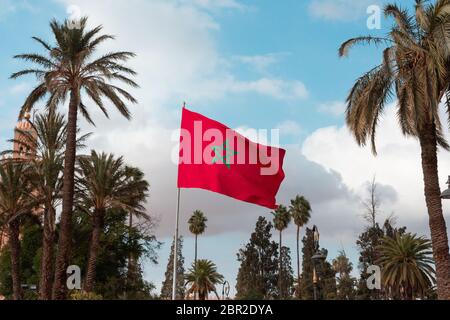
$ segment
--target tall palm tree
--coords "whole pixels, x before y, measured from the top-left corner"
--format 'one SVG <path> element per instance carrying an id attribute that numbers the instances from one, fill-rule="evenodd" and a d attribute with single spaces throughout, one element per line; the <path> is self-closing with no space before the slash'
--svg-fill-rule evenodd
<path id="1" fill-rule="evenodd" d="M 278 281 L 280 298 L 282 295 L 283 289 L 283 285 L 282 281 L 283 277 L 282 275 L 283 271 L 282 260 L 282 233 L 288 226 L 291 221 L 291 216 L 288 210 L 285 206 L 281 205 L 272 213 L 274 217 L 273 221 L 275 229 L 279 231 L 279 274 Z"/>
<path id="2" fill-rule="evenodd" d="M 295 199 L 291 200 L 291 203 L 289 207 L 289 211 L 292 218 L 294 222 L 297 227 L 296 241 L 297 259 L 297 286 L 296 293 L 298 298 L 300 298 L 300 253 L 299 245 L 300 243 L 300 228 L 307 224 L 311 216 L 311 212 L 312 210 L 309 201 L 302 196 L 297 196 Z"/>
<path id="3" fill-rule="evenodd" d="M 64 102 L 69 96 L 69 103 L 66 147 L 64 160 L 62 212 L 60 222 L 60 232 L 56 259 L 53 298 L 58 299 L 64 299 L 66 295 L 66 270 L 70 256 L 72 236 L 72 216 L 74 201 L 74 176 L 76 152 L 76 140 L 78 111 L 93 125 L 86 102 L 82 96 L 86 97 L 108 117 L 107 107 L 104 100 L 108 100 L 124 116 L 129 120 L 131 116 L 125 102 L 136 103 L 134 97 L 129 93 L 115 84 L 121 82 L 133 87 L 138 85 L 129 77 L 136 74 L 133 70 L 122 64 L 135 55 L 130 52 L 113 52 L 93 59 L 93 55 L 99 45 L 114 37 L 107 35 L 101 35 L 102 27 L 98 26 L 92 29 L 87 29 L 87 18 L 82 18 L 77 27 L 67 21 L 60 23 L 53 19 L 50 25 L 57 44 L 53 45 L 37 37 L 33 38 L 46 50 L 46 54 L 23 54 L 15 56 L 15 58 L 31 62 L 38 66 L 15 73 L 10 77 L 14 79 L 26 75 L 35 75 L 40 83 L 30 93 L 21 109 L 20 117 L 34 107 L 36 103 L 48 95 L 47 107 L 53 109 Z"/>
<path id="4" fill-rule="evenodd" d="M 8 159 L 8 160 L 0 162 L 0 211 L 1 221 L 6 224 L 8 232 L 8 242 L 11 255 L 11 272 L 13 288 L 13 296 L 14 300 L 19 300 L 22 298 L 20 268 L 20 220 L 23 215 L 30 213 L 36 203 L 32 195 L 28 178 L 30 169 L 29 165 L 24 161 Z"/>
<path id="5" fill-rule="evenodd" d="M 402 294 L 404 298 L 411 299 L 421 297 L 431 288 L 435 280 L 434 277 L 435 272 L 433 268 L 434 262 L 432 258 L 432 246 L 430 241 L 422 237 L 418 237 L 414 234 L 406 233 L 408 234 L 398 235 L 394 238 L 388 237 L 384 238 L 381 245 L 377 248 L 381 254 L 378 262 L 382 268 L 382 281 L 383 285 L 398 294 Z"/>
<path id="6" fill-rule="evenodd" d="M 105 215 L 109 209 L 118 208 L 141 215 L 145 215 L 145 209 L 143 206 L 143 201 L 147 196 L 148 188 L 148 183 L 142 179 L 136 179 L 136 170 L 124 166 L 122 157 L 116 158 L 112 155 L 108 155 L 104 153 L 98 154 L 93 150 L 90 156 L 86 156 L 78 158 L 78 164 L 80 173 L 77 177 L 77 197 L 79 200 L 78 206 L 83 210 L 91 214 L 92 222 L 92 230 L 84 289 L 87 292 L 92 292 L 95 283 L 96 267 L 97 260 L 101 237 L 103 232 Z"/>
<path id="7" fill-rule="evenodd" d="M 436 262 L 437 286 L 439 299 L 450 299 L 450 259 L 446 223 L 443 216 L 438 173 L 437 146 L 449 151 L 449 146 L 443 135 L 441 120 L 439 116 L 439 103 L 444 99 L 446 111 L 450 111 L 450 48 L 448 44 L 450 40 L 450 0 L 438 0 L 427 5 L 424 0 L 416 0 L 415 16 L 410 16 L 409 12 L 394 5 L 387 5 L 384 11 L 386 16 L 394 18 L 395 23 L 388 35 L 383 38 L 370 36 L 354 38 L 343 43 L 339 51 L 340 56 L 345 56 L 353 45 L 362 43 L 367 44 L 385 45 L 382 63 L 360 77 L 352 88 L 347 100 L 348 105 L 346 113 L 348 126 L 354 135 L 358 144 L 365 145 L 369 140 L 376 155 L 375 141 L 377 126 L 381 118 L 386 104 L 393 95 L 397 96 L 397 111 L 400 127 L 405 135 L 417 138 L 420 142 L 426 204 L 428 209 L 429 221 L 434 258 Z"/>
<path id="8" fill-rule="evenodd" d="M 38 201 L 43 213 L 43 243 L 41 263 L 39 293 L 40 299 L 45 300 L 51 299 L 53 260 L 56 209 L 61 201 L 62 179 L 62 174 L 67 131 L 67 123 L 63 115 L 53 111 L 49 111 L 44 114 L 39 114 L 31 121 L 27 120 L 33 130 L 24 130 L 17 128 L 18 138 L 9 141 L 15 144 L 21 146 L 23 150 L 32 150 L 34 155 L 30 161 L 33 171 L 33 177 L 29 180 L 32 184 L 34 194 Z M 84 135 L 77 140 L 77 147 L 80 148 L 89 135 Z M 3 154 L 10 154 L 14 157 L 17 157 L 17 150 L 7 150 Z"/>
<path id="9" fill-rule="evenodd" d="M 189 227 L 190 232 L 195 235 L 195 251 L 194 266 L 197 261 L 198 237 L 198 236 L 204 233 L 206 229 L 207 228 L 206 223 L 208 220 L 205 216 L 203 212 L 199 210 L 195 210 L 193 214 L 188 221 Z"/>
<path id="10" fill-rule="evenodd" d="M 194 263 L 192 267 L 186 275 L 186 286 L 190 284 L 190 288 L 187 291 L 187 295 L 194 293 L 196 295 L 198 295 L 200 300 L 206 300 L 210 293 L 210 292 L 214 292 L 217 298 L 220 299 L 216 289 L 216 285 L 223 283 L 223 276 L 217 272 L 217 267 L 212 261 L 208 260 L 201 259 Z"/>

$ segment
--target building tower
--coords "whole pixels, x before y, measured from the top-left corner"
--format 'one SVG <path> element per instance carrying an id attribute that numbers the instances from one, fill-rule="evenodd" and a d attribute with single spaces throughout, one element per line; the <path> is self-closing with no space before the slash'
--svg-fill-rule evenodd
<path id="1" fill-rule="evenodd" d="M 12 160 L 30 161 L 36 157 L 35 142 L 37 138 L 37 134 L 32 125 L 30 121 L 31 118 L 30 113 L 26 113 L 23 119 L 18 122 L 14 130 L 14 138 Z M 6 227 L 2 227 L 0 230 L 0 250 L 7 244 L 8 238 Z"/>
<path id="2" fill-rule="evenodd" d="M 32 125 L 30 121 L 30 113 L 25 113 L 23 120 L 20 120 L 17 124 L 14 131 L 13 159 L 22 160 L 27 160 L 32 161 L 36 156 L 36 151 L 34 145 L 37 138 L 37 134 Z M 22 143 L 18 142 L 21 141 Z"/>

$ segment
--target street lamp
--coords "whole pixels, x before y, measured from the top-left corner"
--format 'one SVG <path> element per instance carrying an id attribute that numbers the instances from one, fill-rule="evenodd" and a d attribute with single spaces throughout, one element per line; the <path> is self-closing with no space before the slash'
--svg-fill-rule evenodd
<path id="1" fill-rule="evenodd" d="M 441 197 L 443 199 L 450 199 L 450 175 L 447 182 L 448 188 L 444 191 L 442 192 Z"/>
<path id="2" fill-rule="evenodd" d="M 317 274 L 316 267 L 318 264 L 323 262 L 326 258 L 326 254 L 323 253 L 320 249 L 320 245 L 319 241 L 320 239 L 320 235 L 317 226 L 314 225 L 313 229 L 314 243 L 314 249 L 315 253 L 314 254 L 311 258 L 313 265 L 313 284 L 314 296 L 314 300 L 318 300 L 318 284 L 319 278 Z"/>
<path id="3" fill-rule="evenodd" d="M 230 286 L 229 282 L 225 280 L 223 283 L 222 292 L 222 300 L 225 300 L 225 295 L 228 299 L 230 291 Z"/>

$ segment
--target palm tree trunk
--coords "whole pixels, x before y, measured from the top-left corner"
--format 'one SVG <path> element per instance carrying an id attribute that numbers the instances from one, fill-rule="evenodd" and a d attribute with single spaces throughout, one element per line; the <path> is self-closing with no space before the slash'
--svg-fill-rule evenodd
<path id="1" fill-rule="evenodd" d="M 53 254 L 54 234 L 55 209 L 51 205 L 46 208 L 44 212 L 43 241 L 43 245 L 41 262 L 40 287 L 40 292 L 39 292 L 41 300 L 51 300 L 52 280 Z"/>
<path id="2" fill-rule="evenodd" d="M 85 281 L 84 291 L 88 292 L 92 292 L 94 287 L 96 272 L 96 266 L 100 244 L 100 238 L 103 230 L 103 226 L 104 212 L 100 210 L 95 210 L 93 217 L 93 228 L 90 245 L 89 256 L 87 264 L 86 278 Z"/>
<path id="3" fill-rule="evenodd" d="M 77 116 L 80 99 L 80 92 L 79 88 L 72 88 L 69 106 L 67 129 L 67 138 L 65 156 L 65 160 L 63 176 L 62 205 L 62 211 L 60 221 L 60 226 L 58 248 L 56 259 L 53 292 L 53 299 L 58 300 L 62 300 L 66 298 L 67 289 L 66 284 L 66 271 L 70 260 L 72 236 L 72 215 L 74 199 L 74 176 L 76 153 Z"/>
<path id="4" fill-rule="evenodd" d="M 301 299 L 300 288 L 300 253 L 299 249 L 300 233 L 300 228 L 301 227 L 297 226 L 297 233 L 296 237 L 297 241 L 296 245 L 297 255 L 297 287 L 296 294 L 297 298 Z"/>
<path id="5" fill-rule="evenodd" d="M 199 235 L 195 234 L 195 248 L 194 265 L 195 269 L 197 266 L 197 252 L 198 246 L 197 248 L 198 244 L 198 236 Z M 194 300 L 197 300 L 198 296 L 197 291 L 195 291 L 194 294 Z M 201 299 L 199 300 L 203 300 L 205 299 Z M 176 254 L 175 252 L 174 254 Z"/>
<path id="6" fill-rule="evenodd" d="M 5 240 L 6 236 L 5 238 L 5 232 L 6 226 L 2 226 L 4 227 L 1 227 L 0 232 L 0 250 L 1 250 L 6 242 Z"/>
<path id="7" fill-rule="evenodd" d="M 21 287 L 20 262 L 20 239 L 19 241 L 20 225 L 17 219 L 9 223 L 9 243 L 11 254 L 11 272 L 13 288 L 13 300 L 21 300 L 22 296 Z"/>
<path id="8" fill-rule="evenodd" d="M 282 232 L 280 229 L 279 236 L 279 276 L 278 280 L 279 284 L 279 294 L 280 300 L 283 296 L 282 289 Z"/>
<path id="9" fill-rule="evenodd" d="M 420 136 L 420 142 L 422 153 L 422 164 L 424 180 L 424 184 L 426 203 L 428 209 L 429 219 L 429 223 L 433 248 L 433 254 L 436 265 L 436 269 L 437 291 L 439 299 L 444 300 L 450 300 L 450 259 L 446 223 L 443 216 L 438 173 L 436 126 L 432 124 L 425 127 Z"/>
<path id="10" fill-rule="evenodd" d="M 196 233 L 195 238 L 195 253 L 194 262 L 194 266 L 196 266 L 197 262 L 197 258 L 198 242 L 198 236 Z"/>

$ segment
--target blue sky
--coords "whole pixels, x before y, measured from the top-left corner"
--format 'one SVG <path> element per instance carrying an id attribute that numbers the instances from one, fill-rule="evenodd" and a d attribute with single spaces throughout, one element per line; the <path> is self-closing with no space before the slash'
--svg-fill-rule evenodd
<path id="1" fill-rule="evenodd" d="M 280 201 L 286 203 L 297 194 L 304 194 L 311 200 L 314 212 L 312 222 L 318 224 L 331 258 L 343 247 L 357 265 L 355 241 L 363 227 L 361 199 L 365 196 L 367 182 L 376 174 L 383 202 L 381 220 L 394 211 L 399 223 L 420 234 L 427 233 L 417 142 L 403 138 L 397 127 L 392 107 L 388 108 L 379 136 L 380 156 L 375 159 L 367 149 L 359 149 L 345 128 L 343 112 L 345 98 L 354 80 L 381 60 L 379 51 L 372 48 L 356 48 L 346 60 L 338 58 L 337 51 L 340 43 L 351 37 L 368 34 L 384 34 L 390 23 L 382 19 L 381 30 L 368 30 L 367 23 L 367 6 L 386 2 L 373 0 L 285 0 L 281 1 L 261 0 L 171 0 L 89 1 L 85 0 L 25 1 L 0 0 L 0 37 L 3 43 L 0 53 L 0 148 L 5 148 L 7 139 L 11 137 L 21 103 L 34 84 L 34 79 L 8 80 L 8 75 L 24 66 L 11 58 L 15 54 L 40 50 L 31 40 L 32 35 L 52 41 L 47 22 L 52 18 L 63 19 L 68 16 L 68 6 L 75 5 L 82 15 L 89 15 L 91 25 L 103 24 L 106 32 L 117 35 L 117 40 L 106 46 L 103 51 L 122 49 L 135 51 L 139 55 L 132 63 L 138 72 L 141 88 L 135 92 L 141 103 L 133 108 L 134 118 L 130 123 L 115 115 L 108 121 L 94 111 L 97 127 L 92 127 L 81 121 L 81 130 L 94 132 L 89 147 L 124 155 L 127 161 L 144 169 L 153 189 L 147 208 L 160 221 L 156 233 L 165 244 L 160 252 L 159 266 L 146 265 L 146 277 L 159 286 L 164 276 L 173 225 L 174 211 L 176 166 L 169 157 L 174 145 L 171 136 L 178 126 L 180 106 L 185 100 L 190 108 L 235 128 L 281 129 L 281 143 L 288 151 L 286 169 L 287 178 L 280 192 Z M 209 227 L 199 243 L 200 256 L 214 260 L 225 277 L 234 285 L 237 270 L 236 253 L 248 239 L 259 214 L 271 218 L 267 210 L 201 191 L 182 191 L 182 231 L 185 236 L 185 255 L 188 263 L 193 259 L 193 242 L 184 223 L 194 209 L 203 209 L 209 218 Z M 450 167 L 448 155 L 441 154 L 440 172 L 443 186 Z M 295 249 L 295 231 L 292 226 L 286 233 L 286 244 Z M 399 1 L 410 6 L 415 1 Z"/>

